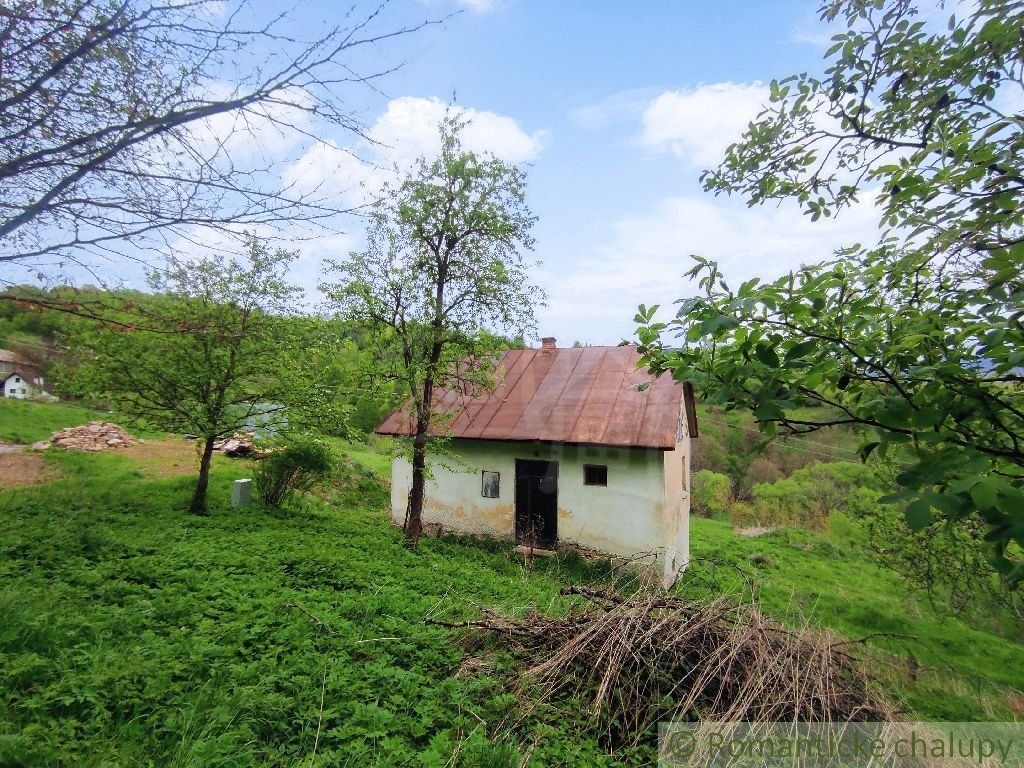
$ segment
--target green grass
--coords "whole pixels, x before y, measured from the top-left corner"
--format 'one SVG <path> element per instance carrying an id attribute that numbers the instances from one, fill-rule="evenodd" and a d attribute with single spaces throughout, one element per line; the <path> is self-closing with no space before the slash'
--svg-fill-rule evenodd
<path id="1" fill-rule="evenodd" d="M 70 403 L 39 403 L 9 398 L 0 398 L 0 442 L 28 444 L 48 438 L 54 431 L 67 427 L 77 426 L 92 420 L 110 418 L 106 414 Z"/>
<path id="2" fill-rule="evenodd" d="M 544 573 L 527 574 L 505 544 L 426 539 L 415 554 L 406 548 L 386 517 L 387 489 L 363 469 L 337 479 L 328 503 L 311 501 L 303 512 L 274 514 L 228 506 L 229 481 L 247 473 L 246 465 L 218 457 L 213 474 L 210 517 L 198 518 L 184 514 L 192 479 L 141 480 L 122 455 L 48 454 L 66 476 L 60 483 L 0 496 L 0 765 L 309 765 L 324 696 L 316 765 L 442 766 L 458 750 L 460 766 L 485 765 L 510 748 L 483 739 L 508 711 L 510 698 L 493 678 L 454 680 L 452 674 L 463 654 L 455 632 L 423 623 L 427 613 L 456 617 L 473 614 L 473 604 L 547 608 L 558 602 L 559 579 Z M 536 723 L 541 755 L 558 754 L 560 761 L 600 765 L 596 743 L 573 738 L 570 723 Z M 329 632 L 291 605 L 302 607 L 331 626 Z"/>
<path id="3" fill-rule="evenodd" d="M 342 766 L 516 766 L 534 741 L 532 765 L 621 765 L 605 756 L 572 713 L 541 714 L 527 722 L 514 744 L 488 742 L 513 705 L 501 676 L 453 677 L 464 654 L 460 632 L 425 624 L 424 616 L 469 617 L 483 604 L 519 613 L 531 608 L 558 611 L 566 604 L 557 592 L 564 582 L 593 575 L 577 558 L 542 560 L 536 571 L 525 571 L 508 544 L 459 538 L 426 539 L 411 553 L 387 520 L 387 489 L 375 476 L 387 471 L 386 457 L 369 449 L 347 448 L 356 465 L 344 467 L 321 498 L 309 500 L 303 510 L 270 514 L 256 508 L 234 509 L 228 503 L 230 481 L 249 473 L 248 465 L 217 456 L 212 477 L 210 518 L 195 518 L 184 513 L 193 478 L 143 479 L 124 455 L 48 453 L 45 460 L 59 465 L 64 479 L 47 486 L 0 493 L 0 765 Z M 1007 638 L 930 614 L 923 603 L 907 598 L 898 582 L 840 539 L 789 530 L 752 540 L 735 536 L 725 522 L 694 520 L 691 551 L 699 559 L 688 574 L 682 591 L 736 590 L 736 566 L 749 575 L 763 608 L 792 621 L 807 620 L 853 638 L 881 631 L 918 636 L 916 641 L 875 640 L 867 646 L 885 683 L 908 701 L 918 718 L 981 719 L 1006 716 L 1012 689 L 1024 688 L 1024 647 Z M 908 650 L 921 662 L 916 682 L 903 671 Z"/>
<path id="4" fill-rule="evenodd" d="M 347 456 L 378 475 L 385 478 L 390 477 L 391 467 L 390 440 L 377 438 L 375 444 L 347 440 L 332 437 L 326 439 L 336 452 Z"/>

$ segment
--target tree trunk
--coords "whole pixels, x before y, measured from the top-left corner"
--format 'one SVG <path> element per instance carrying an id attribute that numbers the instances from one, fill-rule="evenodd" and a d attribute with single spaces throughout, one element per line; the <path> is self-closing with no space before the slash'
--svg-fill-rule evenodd
<path id="1" fill-rule="evenodd" d="M 412 483 L 406 517 L 403 529 L 406 538 L 412 548 L 416 548 L 422 532 L 422 512 L 424 499 L 425 479 L 426 436 L 426 427 L 420 427 L 417 431 L 413 444 Z"/>
<path id="2" fill-rule="evenodd" d="M 216 441 L 216 437 L 208 437 L 205 442 L 200 462 L 199 475 L 195 489 L 189 509 L 191 513 L 203 516 L 208 514 L 207 507 L 207 492 L 209 481 L 209 473 L 214 445 Z"/>

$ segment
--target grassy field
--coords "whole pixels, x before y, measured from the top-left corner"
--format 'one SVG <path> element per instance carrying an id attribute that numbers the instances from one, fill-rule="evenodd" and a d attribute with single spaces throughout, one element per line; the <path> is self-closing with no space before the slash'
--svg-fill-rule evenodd
<path id="1" fill-rule="evenodd" d="M 408 551 L 386 517 L 387 489 L 377 478 L 387 467 L 386 456 L 348 446 L 353 462 L 300 511 L 276 514 L 228 506 L 229 481 L 249 473 L 246 463 L 216 457 L 208 519 L 184 514 L 192 478 L 151 476 L 131 454 L 46 454 L 62 481 L 0 494 L 0 765 L 350 766 L 517 766 L 532 748 L 531 765 L 621 765 L 605 757 L 595 739 L 584 730 L 585 713 L 539 714 L 511 735 L 491 741 L 513 707 L 503 684 L 503 660 L 494 676 L 453 677 L 464 654 L 460 632 L 424 624 L 424 616 L 469 617 L 483 604 L 518 613 L 531 609 L 557 611 L 565 604 L 557 592 L 565 582 L 594 577 L 575 555 L 541 561 L 536 571 L 526 570 L 507 544 L 455 538 L 424 540 L 418 552 Z M 975 719 L 1020 717 L 1024 682 L 1024 646 L 1005 636 L 931 613 L 926 604 L 907 597 L 895 577 L 873 565 L 841 536 L 784 531 L 758 538 L 739 538 L 724 521 L 694 520 L 692 548 L 697 560 L 680 589 L 696 593 L 744 590 L 748 579 L 761 606 L 779 616 L 831 628 L 849 638 L 892 632 L 915 639 L 878 638 L 864 647 L 878 676 L 923 719 Z"/>
<path id="2" fill-rule="evenodd" d="M 308 765 L 316 742 L 318 765 L 444 765 L 457 749 L 464 765 L 488 765 L 509 747 L 489 744 L 483 737 L 508 711 L 508 700 L 495 679 L 452 679 L 463 651 L 450 631 L 422 623 L 429 611 L 452 616 L 469 614 L 472 603 L 548 608 L 557 599 L 559 581 L 549 574 L 527 574 L 504 546 L 445 540 L 425 541 L 417 554 L 407 550 L 383 513 L 387 489 L 370 474 L 356 472 L 303 512 L 277 516 L 227 505 L 229 481 L 246 473 L 246 465 L 217 457 L 209 519 L 183 514 L 190 487 L 189 477 L 143 480 L 125 455 L 50 454 L 65 479 L 61 483 L 1 494 L 0 621 L 0 765 Z M 559 760 L 589 762 L 597 744 L 574 740 L 566 725 L 539 725 Z"/>
<path id="3" fill-rule="evenodd" d="M 53 432 L 62 428 L 77 426 L 92 420 L 109 418 L 106 414 L 69 403 L 49 403 L 45 404 L 10 398 L 0 398 L 0 442 L 28 444 L 48 438 Z"/>

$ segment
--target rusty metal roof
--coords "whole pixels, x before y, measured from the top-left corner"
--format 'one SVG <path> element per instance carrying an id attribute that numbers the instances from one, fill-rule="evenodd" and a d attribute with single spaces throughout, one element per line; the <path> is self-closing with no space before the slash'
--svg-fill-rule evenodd
<path id="1" fill-rule="evenodd" d="M 7 363 L 21 364 L 23 365 L 27 364 L 31 366 L 31 362 L 24 357 L 12 351 L 4 349 L 0 349 L 0 362 Z"/>
<path id="2" fill-rule="evenodd" d="M 434 390 L 438 410 L 450 415 L 447 425 L 431 432 L 458 438 L 512 441 L 534 441 L 673 449 L 676 444 L 678 421 L 685 397 L 690 436 L 696 436 L 695 414 L 692 405 L 692 389 L 664 376 L 654 380 L 646 371 L 637 370 L 639 355 L 633 346 L 593 347 L 506 350 L 498 367 L 500 382 L 491 392 L 476 398 L 445 390 Z M 413 420 L 406 409 L 398 409 L 375 430 L 382 435 L 412 435 L 414 430 Z M 637 386 L 648 381 L 651 385 L 642 392 Z"/>

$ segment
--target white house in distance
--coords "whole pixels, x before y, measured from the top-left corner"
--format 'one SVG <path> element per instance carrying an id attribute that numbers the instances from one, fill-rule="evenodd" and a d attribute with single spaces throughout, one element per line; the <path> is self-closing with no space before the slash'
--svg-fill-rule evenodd
<path id="1" fill-rule="evenodd" d="M 39 399 L 56 400 L 55 396 L 45 391 L 45 381 L 36 374 L 35 368 L 31 362 L 17 354 L 8 350 L 0 350 L 0 388 L 4 397 L 23 399 L 35 398 Z"/>
<path id="2" fill-rule="evenodd" d="M 3 396 L 12 398 L 25 399 L 57 400 L 57 398 L 44 389 L 45 380 L 17 370 L 2 379 Z"/>
<path id="3" fill-rule="evenodd" d="M 656 380 L 637 368 L 639 355 L 633 346 L 557 348 L 553 338 L 544 338 L 541 349 L 518 349 L 505 352 L 499 366 L 500 384 L 485 396 L 471 397 L 442 389 L 436 400 L 450 417 L 442 432 L 451 436 L 451 449 L 464 467 L 447 467 L 431 462 L 433 476 L 425 490 L 424 525 L 447 531 L 491 535 L 547 549 L 566 541 L 624 557 L 657 552 L 667 581 L 672 581 L 689 560 L 690 439 L 698 434 L 692 388 L 664 376 Z M 392 517 L 399 526 L 404 520 L 412 474 L 409 460 L 398 456 L 392 465 Z M 414 424 L 405 410 L 397 411 L 375 430 L 380 435 L 410 436 Z"/>

